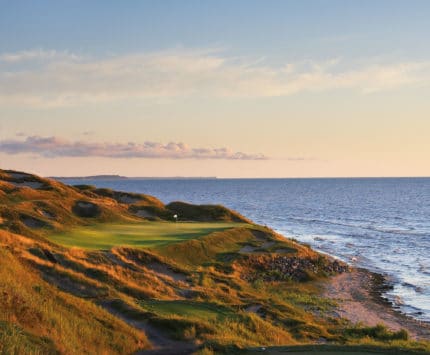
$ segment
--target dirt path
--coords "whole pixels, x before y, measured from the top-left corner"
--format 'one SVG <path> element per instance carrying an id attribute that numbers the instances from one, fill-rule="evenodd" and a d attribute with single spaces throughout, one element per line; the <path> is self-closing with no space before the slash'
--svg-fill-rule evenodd
<path id="1" fill-rule="evenodd" d="M 135 355 L 143 355 L 147 354 L 152 355 L 185 355 L 192 354 L 198 348 L 192 343 L 186 343 L 188 342 L 174 340 L 169 337 L 159 329 L 151 325 L 145 320 L 136 319 L 135 317 L 132 317 L 128 314 L 133 314 L 132 310 L 121 311 L 108 302 L 104 302 L 100 305 L 113 315 L 135 328 L 143 331 L 153 346 L 153 349 L 146 349 L 138 351 Z"/>
<path id="2" fill-rule="evenodd" d="M 344 273 L 334 277 L 325 286 L 324 296 L 333 299 L 338 300 L 338 306 L 335 312 L 336 316 L 348 319 L 353 323 L 360 322 L 369 326 L 374 326 L 378 324 L 384 324 L 389 328 L 396 331 L 402 329 L 406 329 L 412 338 L 419 339 L 430 339 L 430 324 L 415 320 L 393 309 L 389 303 L 381 297 L 381 276 L 359 268 L 348 273 Z"/>

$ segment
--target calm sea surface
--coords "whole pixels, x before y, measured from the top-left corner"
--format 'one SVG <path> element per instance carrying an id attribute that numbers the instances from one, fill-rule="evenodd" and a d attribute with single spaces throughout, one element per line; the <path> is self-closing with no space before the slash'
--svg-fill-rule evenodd
<path id="1" fill-rule="evenodd" d="M 233 179 L 203 180 L 62 180 L 70 184 L 89 184 L 118 190 L 151 194 L 166 202 L 181 200 L 197 204 L 218 203 L 238 211 L 247 217 L 261 224 L 268 225 L 282 234 L 310 244 L 315 248 L 351 263 L 356 259 L 355 264 L 387 275 L 394 284 L 394 289 L 386 295 L 404 312 L 424 321 L 430 321 L 430 178 L 403 178 L 375 179 Z"/>

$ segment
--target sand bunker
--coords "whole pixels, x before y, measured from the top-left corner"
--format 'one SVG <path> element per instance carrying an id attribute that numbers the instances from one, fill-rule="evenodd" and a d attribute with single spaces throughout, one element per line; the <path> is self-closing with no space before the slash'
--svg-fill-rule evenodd
<path id="1" fill-rule="evenodd" d="M 30 176 L 30 175 L 22 173 L 18 173 L 12 172 L 7 174 L 14 179 L 22 179 L 27 177 Z"/>
<path id="2" fill-rule="evenodd" d="M 135 216 L 136 215 L 142 218 L 153 218 L 156 216 L 150 212 L 147 211 L 142 209 L 143 210 L 139 210 L 135 212 Z"/>
<path id="3" fill-rule="evenodd" d="M 259 315 L 260 313 L 260 311 L 262 307 L 260 304 L 255 304 L 248 306 L 245 310 L 245 312 L 252 313 Z"/>
<path id="4" fill-rule="evenodd" d="M 73 207 L 72 210 L 74 213 L 80 217 L 89 218 L 96 217 L 100 215 L 101 211 L 100 207 L 96 204 L 91 202 L 83 201 L 77 201 Z"/>
<path id="5" fill-rule="evenodd" d="M 148 264 L 145 266 L 158 274 L 161 274 L 169 277 L 176 281 L 180 281 L 185 282 L 187 279 L 187 275 L 177 272 L 174 271 L 166 265 L 157 262 L 153 262 Z"/>
<path id="6" fill-rule="evenodd" d="M 267 241 L 263 243 L 261 247 L 261 248 L 266 249 L 271 247 L 276 243 L 273 241 Z"/>
<path id="7" fill-rule="evenodd" d="M 247 245 L 242 248 L 241 248 L 239 252 L 242 253 L 251 253 L 255 252 L 256 248 L 250 245 Z"/>
<path id="8" fill-rule="evenodd" d="M 38 182 L 34 181 L 27 181 L 23 182 L 9 182 L 12 184 L 17 187 L 26 187 L 34 189 L 41 189 L 39 188 L 43 187 L 43 183 Z"/>
<path id="9" fill-rule="evenodd" d="M 138 202 L 141 201 L 141 198 L 129 196 L 127 195 L 121 195 L 123 196 L 119 196 L 117 200 L 118 202 L 126 204 L 133 204 Z"/>
<path id="10" fill-rule="evenodd" d="M 47 225 L 45 222 L 33 217 L 27 216 L 21 216 L 21 220 L 27 227 L 32 228 L 42 228 L 46 226 Z"/>

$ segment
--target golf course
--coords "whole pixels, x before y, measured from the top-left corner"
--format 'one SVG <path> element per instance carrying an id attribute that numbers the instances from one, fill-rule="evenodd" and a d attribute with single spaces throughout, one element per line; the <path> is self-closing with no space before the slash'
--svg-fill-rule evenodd
<path id="1" fill-rule="evenodd" d="M 212 223 L 190 222 L 167 222 L 147 222 L 123 224 L 101 224 L 73 229 L 57 234 L 48 235 L 48 238 L 54 242 L 64 246 L 98 250 L 108 250 L 116 246 L 123 246 L 149 248 L 159 247 L 174 243 L 198 238 L 209 234 L 213 232 L 220 231 L 236 227 L 245 227 L 249 225 L 242 223 L 226 223 L 220 222 Z"/>
<path id="2" fill-rule="evenodd" d="M 0 354 L 96 354 L 258 354 L 299 354 L 312 353 L 365 355 L 370 354 L 422 354 L 430 351 L 430 344 L 426 338 L 426 328 L 393 312 L 377 293 L 378 282 L 372 275 L 360 273 L 342 262 L 319 253 L 307 246 L 280 235 L 268 227 L 257 225 L 238 213 L 220 205 L 194 205 L 183 202 L 162 203 L 157 197 L 98 188 L 88 185 L 69 186 L 56 181 L 21 172 L 0 170 L 0 326 Z M 346 292 L 345 301 L 354 303 L 365 316 L 375 313 L 383 323 L 390 316 L 388 324 L 365 324 L 340 315 L 341 295 Z M 326 295 L 328 286 L 334 290 L 331 296 Z"/>

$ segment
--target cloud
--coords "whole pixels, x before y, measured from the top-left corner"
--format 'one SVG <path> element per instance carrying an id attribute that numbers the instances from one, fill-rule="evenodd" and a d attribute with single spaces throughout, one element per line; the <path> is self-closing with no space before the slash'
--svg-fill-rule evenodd
<path id="1" fill-rule="evenodd" d="M 227 148 L 193 148 L 183 143 L 178 143 L 172 142 L 165 144 L 154 142 L 134 143 L 136 142 L 122 143 L 101 143 L 78 141 L 70 141 L 56 137 L 29 136 L 22 140 L 13 139 L 0 141 L 0 152 L 8 154 L 18 154 L 29 153 L 39 156 L 51 158 L 62 157 L 95 157 L 118 158 L 143 158 L 166 159 L 212 159 L 235 160 L 266 160 L 269 158 L 261 154 L 251 154 L 240 152 L 235 152 Z"/>
<path id="2" fill-rule="evenodd" d="M 27 61 L 44 60 L 42 61 L 61 60 L 78 60 L 79 56 L 70 53 L 65 51 L 60 52 L 55 50 L 48 50 L 36 49 L 34 50 L 21 51 L 13 53 L 6 53 L 0 54 L 0 62 L 7 63 L 18 63 Z"/>
<path id="3" fill-rule="evenodd" d="M 304 92 L 321 92 L 337 89 L 349 89 L 364 93 L 369 93 L 413 86 L 430 84 L 430 61 L 415 62 L 366 64 L 353 67 L 348 63 L 344 63 L 340 60 L 332 60 L 317 62 L 287 62 L 277 67 L 268 66 L 262 62 L 228 57 L 218 50 L 176 50 L 113 56 L 105 58 L 94 58 L 75 55 L 67 52 L 45 51 L 28 51 L 0 55 L 0 105 L 15 105 L 35 107 L 52 107 L 104 102 L 154 100 L 190 97 L 245 98 L 286 96 Z M 16 61 L 21 63 L 17 68 Z"/>

